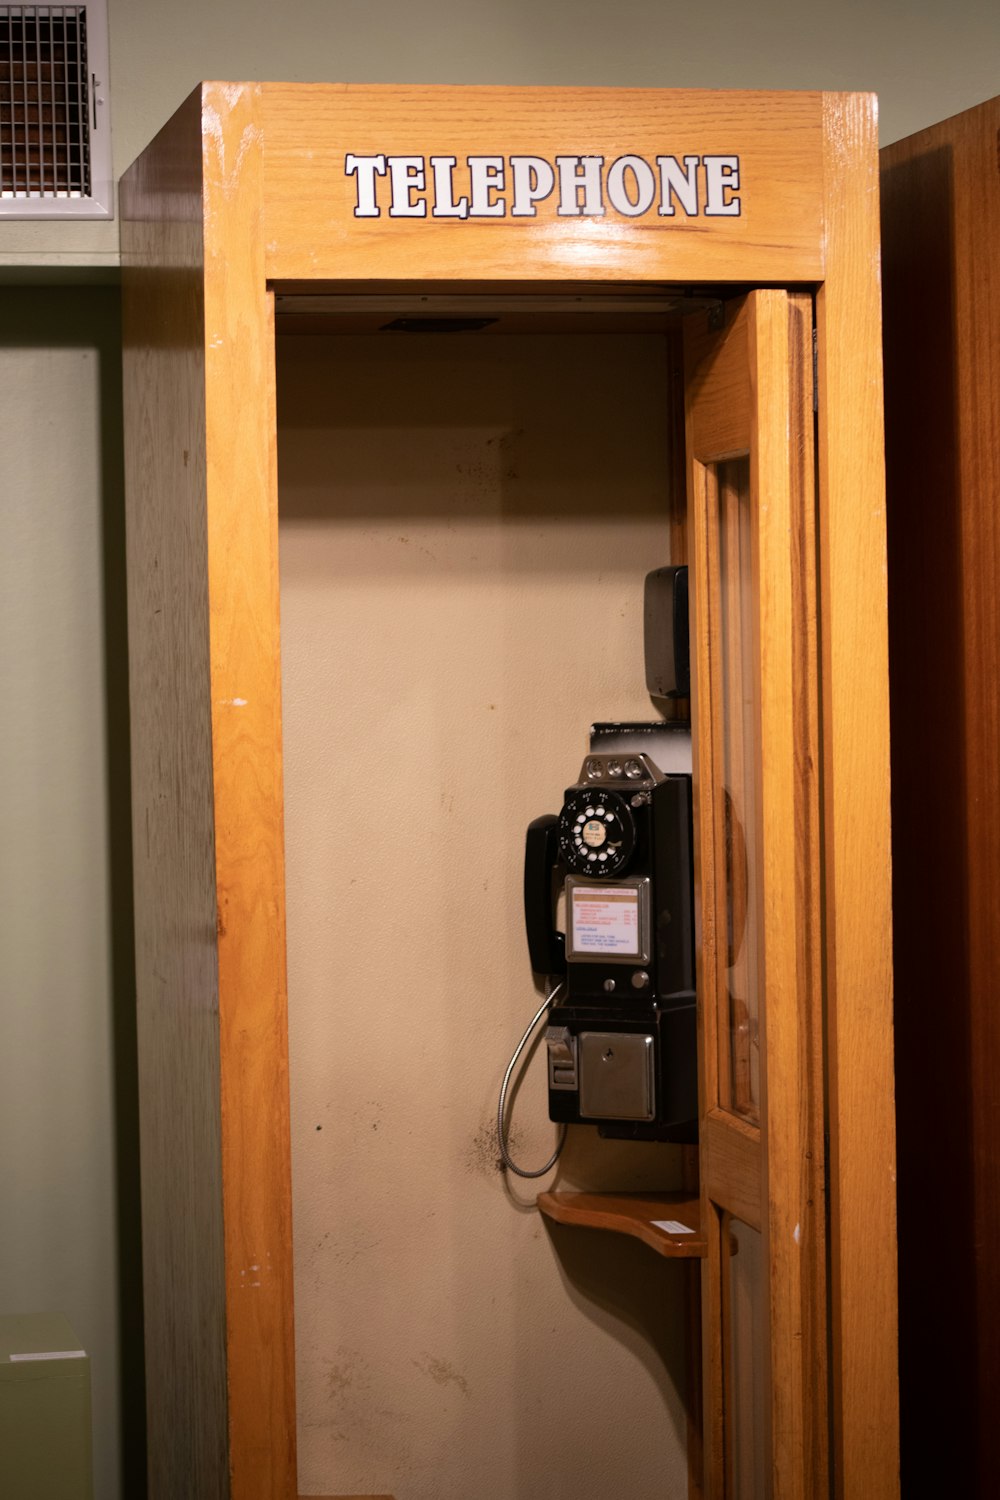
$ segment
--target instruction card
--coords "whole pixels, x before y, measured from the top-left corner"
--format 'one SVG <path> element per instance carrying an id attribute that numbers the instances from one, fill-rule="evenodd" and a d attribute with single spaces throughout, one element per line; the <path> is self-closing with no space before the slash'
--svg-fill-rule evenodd
<path id="1" fill-rule="evenodd" d="M 639 956 L 639 891 L 634 887 L 592 887 L 574 886 L 571 893 L 572 948 L 575 953 L 611 954 L 627 956 Z"/>

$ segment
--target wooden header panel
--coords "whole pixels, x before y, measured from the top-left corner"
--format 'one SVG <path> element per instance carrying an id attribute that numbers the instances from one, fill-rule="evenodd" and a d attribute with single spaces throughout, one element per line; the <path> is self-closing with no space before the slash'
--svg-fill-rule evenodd
<path id="1" fill-rule="evenodd" d="M 467 88 L 268 84 L 260 86 L 264 150 L 264 202 L 267 275 L 273 279 L 458 279 L 814 282 L 822 279 L 824 242 L 822 103 L 821 94 L 600 89 Z"/>

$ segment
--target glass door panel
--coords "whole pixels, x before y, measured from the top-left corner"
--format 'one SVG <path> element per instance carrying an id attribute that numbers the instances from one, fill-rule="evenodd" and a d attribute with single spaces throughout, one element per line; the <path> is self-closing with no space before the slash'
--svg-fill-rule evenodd
<path id="1" fill-rule="evenodd" d="M 758 791 L 759 738 L 758 725 L 759 696 L 756 679 L 756 597 L 749 454 L 709 466 L 707 477 L 711 511 L 708 521 L 710 610 L 718 652 L 718 684 L 721 698 L 719 778 L 711 793 L 722 810 L 716 868 L 724 920 L 724 951 L 717 968 L 717 1008 L 724 1019 L 719 1034 L 719 1104 L 758 1126 L 760 1117 L 759 1008 L 760 978 Z"/>

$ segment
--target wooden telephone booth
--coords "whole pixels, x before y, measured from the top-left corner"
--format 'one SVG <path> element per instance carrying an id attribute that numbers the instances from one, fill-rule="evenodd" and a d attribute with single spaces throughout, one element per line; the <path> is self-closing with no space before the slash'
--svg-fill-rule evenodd
<path id="1" fill-rule="evenodd" d="M 498 320 L 535 328 L 650 326 L 670 353 L 663 431 L 686 434 L 686 483 L 664 484 L 663 541 L 691 566 L 696 895 L 701 1114 L 698 1150 L 702 1395 L 690 1441 L 692 1495 L 892 1497 L 898 1490 L 887 693 L 876 140 L 872 99 L 858 95 L 209 84 L 197 89 L 123 181 L 127 457 L 144 1252 L 151 1494 L 288 1498 L 297 1495 L 280 677 L 275 323 L 363 329 L 399 319 Z M 737 906 L 747 935 L 738 960 L 729 939 Z M 326 874 L 347 884 L 346 853 Z M 486 820 L 477 838 L 496 841 L 500 823 Z"/>

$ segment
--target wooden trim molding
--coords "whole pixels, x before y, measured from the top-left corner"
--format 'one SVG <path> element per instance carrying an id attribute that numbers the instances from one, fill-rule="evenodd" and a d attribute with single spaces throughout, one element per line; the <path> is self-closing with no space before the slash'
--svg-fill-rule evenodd
<path id="1" fill-rule="evenodd" d="M 830 1125 L 830 1265 L 835 1484 L 837 1497 L 899 1494 L 894 1107 L 893 1103 L 891 893 L 886 567 L 879 257 L 879 199 L 876 116 L 870 96 L 832 93 L 824 97 L 827 260 L 825 280 L 817 295 L 820 618 L 822 665 L 822 801 L 824 832 L 828 1114 Z"/>
<path id="2" fill-rule="evenodd" d="M 206 85 L 202 101 L 207 212 L 204 221 L 208 554 L 218 954 L 231 1480 L 233 1500 L 257 1500 L 294 1491 L 296 1474 L 292 1253 L 278 577 L 277 482 L 273 302 L 264 275 L 261 88 Z"/>

